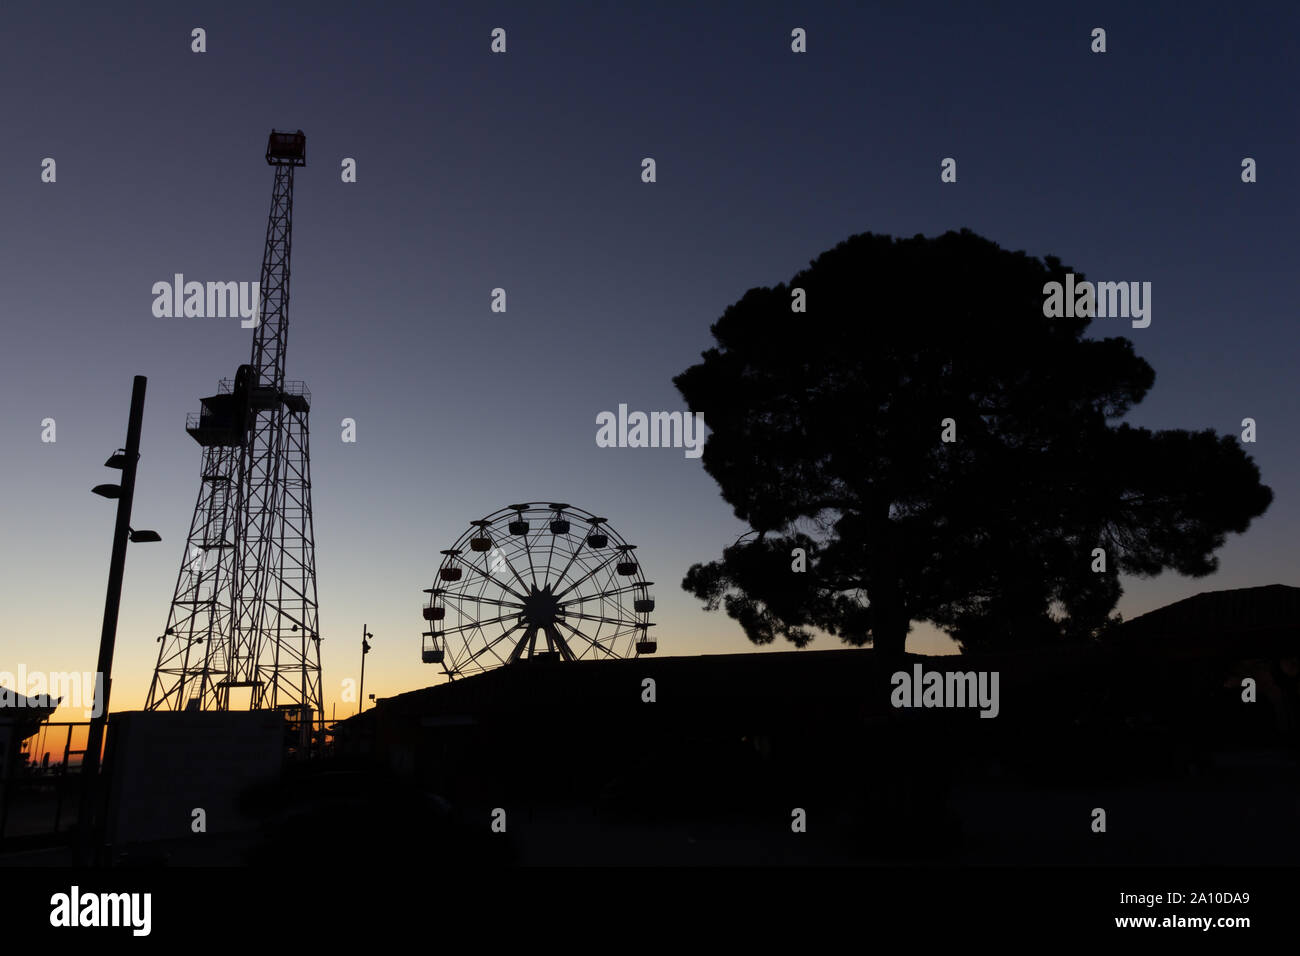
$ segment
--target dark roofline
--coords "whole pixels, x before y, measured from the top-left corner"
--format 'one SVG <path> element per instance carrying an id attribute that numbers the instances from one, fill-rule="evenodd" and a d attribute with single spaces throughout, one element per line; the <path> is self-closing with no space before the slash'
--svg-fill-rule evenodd
<path id="1" fill-rule="evenodd" d="M 55 699 L 51 705 L 49 694 L 33 697 L 29 697 L 0 684 L 0 715 L 8 711 L 13 711 L 17 714 L 29 715 L 37 711 L 44 710 L 47 714 L 52 713 L 62 702 L 62 698 Z"/>

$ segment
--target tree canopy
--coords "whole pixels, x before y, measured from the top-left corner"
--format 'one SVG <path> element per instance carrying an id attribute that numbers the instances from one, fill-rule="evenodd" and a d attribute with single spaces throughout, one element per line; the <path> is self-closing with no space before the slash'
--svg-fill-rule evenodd
<path id="1" fill-rule="evenodd" d="M 1147 430 L 1120 421 L 1154 385 L 1155 372 L 1124 337 L 1083 338 L 1092 322 L 1119 324 L 1121 320 L 1044 316 L 1045 285 L 1074 271 L 1052 255 L 1037 260 L 964 230 L 930 238 L 859 234 L 822 254 L 786 284 L 751 289 L 711 326 L 717 345 L 673 380 L 693 412 L 702 412 L 709 430 L 702 461 L 737 516 L 755 531 L 724 550 L 720 560 L 691 566 L 682 585 L 713 610 L 723 606 L 757 645 L 782 637 L 802 647 L 819 631 L 890 653 L 901 652 L 912 621 L 930 621 L 966 649 L 1093 637 L 1106 627 L 1121 593 L 1120 574 L 1151 576 L 1168 569 L 1196 577 L 1214 572 L 1227 532 L 1243 532 L 1271 503 L 1272 493 L 1237 440 L 1208 431 Z M 806 553 L 806 571 L 796 570 L 795 548 Z M 806 312 L 791 311 L 802 289 Z"/>

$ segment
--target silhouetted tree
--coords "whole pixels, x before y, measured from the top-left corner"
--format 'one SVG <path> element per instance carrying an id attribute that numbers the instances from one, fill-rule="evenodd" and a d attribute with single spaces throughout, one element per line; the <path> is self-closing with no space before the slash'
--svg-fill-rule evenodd
<path id="1" fill-rule="evenodd" d="M 930 239 L 858 234 L 820 256 L 786 285 L 751 289 L 711 327 L 718 346 L 673 380 L 693 411 L 703 412 L 710 431 L 702 460 L 738 516 L 758 532 L 725 549 L 721 561 L 692 565 L 682 584 L 713 610 L 722 605 L 758 645 L 782 636 L 801 647 L 819 630 L 887 652 L 901 652 L 912 621 L 931 621 L 966 647 L 1096 636 L 1120 597 L 1119 573 L 1150 576 L 1169 568 L 1193 577 L 1212 573 L 1227 532 L 1243 532 L 1273 499 L 1256 466 L 1234 438 L 1203 431 L 1153 431 L 1117 423 L 1153 385 L 1154 372 L 1125 338 L 1084 339 L 1090 318 L 1044 318 L 1045 284 L 1072 271 L 1051 255 L 1041 261 L 962 230 Z M 795 547 L 807 551 L 807 571 L 792 571 Z M 796 288 L 806 295 L 806 314 L 791 311 Z M 1126 330 L 1128 320 L 1097 319 Z M 956 432 L 942 441 L 946 418 Z"/>

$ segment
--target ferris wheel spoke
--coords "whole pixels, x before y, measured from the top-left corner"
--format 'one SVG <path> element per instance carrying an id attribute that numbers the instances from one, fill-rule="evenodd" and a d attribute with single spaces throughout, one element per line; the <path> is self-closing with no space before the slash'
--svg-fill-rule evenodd
<path id="1" fill-rule="evenodd" d="M 572 597 L 567 601 L 560 601 L 560 607 L 566 607 L 577 604 L 588 604 L 592 601 L 603 601 L 621 594 L 628 594 L 641 589 L 641 584 L 630 584 L 622 588 L 613 588 L 609 591 L 602 591 L 592 594 L 581 594 L 577 597 Z"/>
<path id="2" fill-rule="evenodd" d="M 546 566 L 542 584 L 545 588 L 550 582 L 550 576 L 551 566 L 554 555 L 555 541 L 556 536 L 553 532 L 550 536 Z"/>
<path id="3" fill-rule="evenodd" d="M 524 580 L 519 571 L 506 553 L 504 549 L 500 548 L 496 548 L 493 552 L 499 555 L 501 560 L 514 578 L 525 593 L 529 591 L 529 584 Z M 487 564 L 488 559 L 488 555 L 484 554 L 484 563 Z"/>
<path id="4" fill-rule="evenodd" d="M 472 563 L 463 561 L 459 556 L 455 556 L 456 560 L 466 567 L 495 584 L 504 591 L 516 597 L 520 600 L 524 600 L 525 595 L 518 592 L 500 581 L 486 570 L 483 569 Z"/>
<path id="5" fill-rule="evenodd" d="M 566 607 L 570 605 L 587 603 L 608 598 L 635 591 L 641 588 L 640 583 L 606 591 L 583 595 L 564 601 L 559 602 L 561 607 Z"/>
<path id="6" fill-rule="evenodd" d="M 509 614 L 480 621 L 471 618 L 470 622 L 453 627 L 444 629 L 440 633 L 445 635 L 459 632 L 468 629 L 483 627 L 485 625 L 516 619 L 519 614 Z"/>
<path id="7" fill-rule="evenodd" d="M 579 612 L 569 611 L 565 614 L 565 618 L 578 618 L 584 620 L 592 621 L 614 625 L 619 625 L 631 628 L 636 626 L 638 622 L 634 620 L 607 617 L 587 614 Z"/>
<path id="8" fill-rule="evenodd" d="M 586 575 L 576 580 L 563 590 L 556 593 L 556 597 L 559 598 L 570 592 L 575 588 L 591 579 L 604 568 L 617 559 L 621 554 L 617 551 L 613 551 L 608 557 L 602 560 L 600 564 L 590 570 Z"/>
<path id="9" fill-rule="evenodd" d="M 607 656 L 614 657 L 618 657 L 611 648 L 607 647 L 578 629 L 569 624 L 563 620 L 557 620 L 557 623 L 567 628 L 579 637 L 591 644 L 595 649 L 604 652 Z"/>
<path id="10" fill-rule="evenodd" d="M 525 557 L 528 558 L 528 576 L 533 582 L 532 587 L 537 588 L 537 568 L 533 566 L 533 545 L 529 544 L 528 537 L 525 532 L 523 545 Z M 529 585 L 524 584 L 525 592 Z M 506 558 L 507 563 L 511 558 Z"/>
<path id="11" fill-rule="evenodd" d="M 462 603 L 473 603 L 488 604 L 520 610 L 524 609 L 524 604 L 518 601 L 505 601 L 501 599 L 470 595 L 466 593 L 459 593 L 451 596 L 451 603 L 460 611 Z M 446 595 L 443 603 L 447 602 Z"/>
<path id="12" fill-rule="evenodd" d="M 470 655 L 470 660 L 473 661 L 483 654 L 491 650 L 495 645 L 508 636 L 514 631 L 524 626 L 524 622 L 520 621 L 512 627 L 505 630 L 499 635 L 479 650 Z"/>
<path id="13" fill-rule="evenodd" d="M 553 623 L 545 627 L 546 632 L 549 645 L 563 656 L 565 660 L 575 660 L 576 658 L 574 653 L 557 628 Z"/>
<path id="14" fill-rule="evenodd" d="M 586 542 L 584 538 L 579 541 L 564 568 L 553 583 L 553 590 L 560 584 L 578 559 L 583 553 L 582 549 Z"/>
<path id="15" fill-rule="evenodd" d="M 522 655 L 525 647 L 529 647 L 531 656 L 533 646 L 534 646 L 538 629 L 537 625 L 529 625 L 524 635 L 518 642 L 510 654 L 509 661 L 512 663 L 517 662 Z"/>

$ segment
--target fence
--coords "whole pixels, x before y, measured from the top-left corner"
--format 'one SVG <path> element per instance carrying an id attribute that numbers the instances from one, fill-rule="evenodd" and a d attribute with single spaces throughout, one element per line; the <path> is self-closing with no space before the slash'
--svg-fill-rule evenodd
<path id="1" fill-rule="evenodd" d="M 17 721 L 0 724 L 0 790 L 0 847 L 13 842 L 29 842 L 68 834 L 75 828 L 82 780 L 81 770 L 85 757 L 90 721 L 46 721 L 41 723 L 37 732 L 21 742 L 16 739 L 20 733 Z"/>

